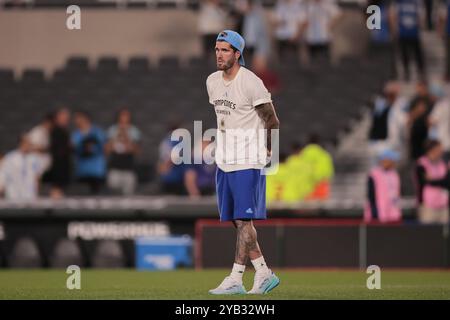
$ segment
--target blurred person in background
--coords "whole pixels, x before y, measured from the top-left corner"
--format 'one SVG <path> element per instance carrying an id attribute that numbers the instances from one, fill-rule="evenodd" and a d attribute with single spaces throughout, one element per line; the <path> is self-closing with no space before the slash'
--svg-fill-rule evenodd
<path id="1" fill-rule="evenodd" d="M 286 165 L 287 153 L 279 153 L 279 162 L 276 167 L 272 169 L 277 173 L 270 172 L 266 177 L 266 199 L 268 203 L 275 201 L 283 201 L 283 193 L 286 187 L 286 183 L 290 174 Z"/>
<path id="2" fill-rule="evenodd" d="M 418 211 L 419 221 L 426 224 L 433 223 L 448 223 L 449 219 L 449 188 L 450 182 L 448 162 L 444 162 L 442 144 L 437 140 L 428 140 L 426 146 L 426 154 L 418 159 L 416 168 L 417 186 L 417 200 L 419 207 Z"/>
<path id="3" fill-rule="evenodd" d="M 253 59 L 252 67 L 252 71 L 262 80 L 267 89 L 271 92 L 273 96 L 279 94 L 282 85 L 279 77 L 276 72 L 272 71 L 268 66 L 268 61 L 267 57 L 260 55 L 255 55 Z"/>
<path id="4" fill-rule="evenodd" d="M 25 134 L 20 136 L 20 141 L 17 149 L 6 154 L 1 163 L 0 172 L 0 183 L 4 188 L 5 197 L 9 200 L 24 201 L 28 201 L 35 200 L 39 194 L 39 182 L 42 175 L 49 166 L 49 158 L 44 158 L 40 156 L 34 151 L 28 135 Z"/>
<path id="5" fill-rule="evenodd" d="M 306 18 L 304 9 L 301 5 L 299 0 L 277 0 L 274 10 L 273 20 L 275 31 L 274 31 L 276 43 L 278 58 L 281 63 L 284 61 L 292 59 L 285 59 L 289 56 L 292 56 L 298 58 L 299 41 L 300 37 L 306 26 Z"/>
<path id="6" fill-rule="evenodd" d="M 423 4 L 425 9 L 426 21 L 426 27 L 428 31 L 432 31 L 434 28 L 434 26 L 433 3 L 435 1 L 431 0 L 423 0 Z"/>
<path id="7" fill-rule="evenodd" d="M 389 61 L 389 79 L 396 79 L 395 50 L 393 41 L 392 32 L 390 25 L 389 18 L 389 12 L 390 4 L 391 0 L 368 0 L 368 6 L 375 5 L 379 7 L 381 16 L 380 23 L 380 28 L 375 28 L 370 30 L 371 39 L 369 56 L 383 55 L 384 54 L 388 57 Z M 366 19 L 370 16 L 367 14 Z"/>
<path id="8" fill-rule="evenodd" d="M 450 161 L 450 102 L 449 98 L 445 96 L 445 93 L 442 86 L 435 83 L 431 85 L 431 91 L 433 95 L 437 100 L 433 108 L 429 117 L 429 122 L 430 128 L 429 137 L 440 141 L 444 152 L 443 156 L 445 161 Z"/>
<path id="9" fill-rule="evenodd" d="M 205 60 L 210 62 L 214 57 L 211 52 L 210 48 L 215 44 L 216 37 L 219 32 L 226 28 L 227 16 L 227 12 L 220 7 L 220 0 L 202 0 L 198 17 L 198 29 L 200 33 L 202 40 L 202 48 L 203 56 Z"/>
<path id="10" fill-rule="evenodd" d="M 371 165 L 376 165 L 378 155 L 381 151 L 390 147 L 391 142 L 389 138 L 390 120 L 391 111 L 394 109 L 392 107 L 397 99 L 399 91 L 399 87 L 398 83 L 392 81 L 385 84 L 382 95 L 376 97 L 373 103 L 371 125 L 369 132 L 369 150 L 371 158 Z"/>
<path id="11" fill-rule="evenodd" d="M 443 0 L 439 11 L 438 30 L 438 34 L 443 38 L 446 55 L 446 61 L 444 78 L 448 83 L 450 80 L 450 0 Z"/>
<path id="12" fill-rule="evenodd" d="M 399 160 L 399 154 L 391 149 L 386 149 L 379 154 L 378 161 L 378 165 L 371 169 L 367 182 L 367 198 L 364 213 L 364 222 L 375 222 L 388 223 L 401 221 L 402 217 L 400 203 L 400 177 L 396 170 L 396 164 Z"/>
<path id="13" fill-rule="evenodd" d="M 52 113 L 48 113 L 44 118 L 42 122 L 33 128 L 28 132 L 28 136 L 34 152 L 45 154 L 47 154 L 49 149 L 50 133 L 52 129 L 53 125 L 53 119 L 54 115 Z"/>
<path id="14" fill-rule="evenodd" d="M 54 120 L 54 124 L 50 133 L 50 147 L 49 149 L 52 161 L 52 164 L 49 171 L 49 179 L 51 184 L 50 197 L 56 199 L 64 197 L 66 189 L 70 182 L 72 167 L 72 151 L 69 124 L 70 126 L 70 111 L 66 108 L 61 108 L 55 113 Z"/>
<path id="15" fill-rule="evenodd" d="M 296 142 L 291 145 L 291 153 L 287 156 L 280 157 L 280 162 L 277 173 L 273 175 L 267 175 L 267 187 L 266 194 L 268 197 L 268 201 L 282 201 L 288 203 L 296 202 L 304 200 L 314 192 L 315 185 L 314 182 L 314 175 L 311 171 L 310 165 L 306 159 L 302 157 L 303 145 Z"/>
<path id="16" fill-rule="evenodd" d="M 270 53 L 270 40 L 263 8 L 262 7 L 259 0 L 247 0 L 247 5 L 244 12 L 245 12 L 243 21 L 242 34 L 246 41 L 245 54 L 244 59 L 253 65 L 253 59 L 255 56 L 268 58 Z"/>
<path id="17" fill-rule="evenodd" d="M 409 135 L 409 144 L 410 158 L 415 161 L 425 153 L 425 142 L 428 138 L 429 132 L 429 117 L 434 105 L 435 99 L 429 92 L 427 84 L 424 82 L 419 82 L 416 86 L 416 95 L 412 100 L 410 105 L 408 121 Z"/>
<path id="18" fill-rule="evenodd" d="M 51 164 L 51 157 L 49 153 L 50 137 L 50 133 L 52 129 L 53 125 L 53 121 L 54 113 L 48 113 L 44 118 L 41 123 L 37 125 L 28 132 L 28 136 L 32 147 L 32 151 L 36 153 L 38 156 L 42 157 L 44 162 Z M 45 183 L 50 181 L 49 173 L 48 171 L 43 174 L 42 181 Z"/>
<path id="19" fill-rule="evenodd" d="M 310 59 L 323 58 L 330 59 L 330 47 L 332 31 L 338 22 L 341 16 L 341 11 L 334 0 L 308 0 L 305 2 L 307 22 L 306 27 L 306 41 L 309 51 Z"/>
<path id="20" fill-rule="evenodd" d="M 387 44 L 391 42 L 391 32 L 389 22 L 389 10 L 390 0 L 369 0 L 367 5 L 370 6 L 375 5 L 379 7 L 381 16 L 380 23 L 380 28 L 375 28 L 370 30 L 372 40 L 375 44 L 379 45 L 383 45 Z"/>
<path id="21" fill-rule="evenodd" d="M 393 87 L 394 91 L 398 92 L 397 96 L 392 105 L 389 113 L 388 126 L 388 146 L 393 149 L 399 152 L 401 156 L 402 161 L 408 160 L 408 143 L 409 135 L 408 126 L 409 112 L 411 100 L 409 96 L 402 94 L 403 87 L 400 82 L 393 82 Z"/>
<path id="22" fill-rule="evenodd" d="M 234 28 L 237 32 L 242 33 L 245 13 L 246 9 L 247 11 L 248 4 L 247 0 L 234 0 L 233 2 L 232 0 L 232 4 L 230 7 L 229 13 L 230 17 L 233 21 Z"/>
<path id="23" fill-rule="evenodd" d="M 180 127 L 179 123 L 175 121 L 168 126 L 168 132 L 159 145 L 159 158 L 157 168 L 157 173 L 158 173 L 161 191 L 166 194 L 186 195 L 187 191 L 185 185 L 185 175 L 188 165 L 183 163 L 179 164 L 175 164 L 172 160 L 172 156 L 171 155 L 173 147 L 180 143 L 179 141 L 172 141 L 171 136 L 172 132 Z"/>
<path id="24" fill-rule="evenodd" d="M 102 129 L 92 124 L 90 116 L 85 111 L 77 111 L 74 115 L 74 120 L 76 129 L 72 134 L 72 143 L 74 147 L 75 155 L 75 175 L 79 182 L 88 184 L 91 194 L 95 195 L 99 193 L 106 174 L 106 164 L 104 150 L 105 140 L 105 135 Z"/>
<path id="25" fill-rule="evenodd" d="M 202 141 L 202 151 L 203 157 L 200 159 L 195 159 L 192 165 L 188 166 L 185 172 L 185 186 L 189 196 L 193 199 L 195 199 L 205 195 L 213 195 L 215 192 L 215 188 L 216 166 L 213 162 L 214 162 L 213 158 L 203 158 L 208 155 L 205 151 L 208 147 L 212 143 L 208 141 Z"/>
<path id="26" fill-rule="evenodd" d="M 333 160 L 329 152 L 322 147 L 319 135 L 312 133 L 314 134 L 310 134 L 306 145 L 301 152 L 301 157 L 306 164 L 311 175 L 310 179 L 313 186 L 313 190 L 310 194 L 306 196 L 306 200 L 325 200 L 329 198 L 330 192 L 330 186 L 331 180 L 334 174 L 334 169 Z"/>
<path id="27" fill-rule="evenodd" d="M 3 195 L 4 191 L 4 182 L 0 174 L 0 195 Z M 4 157 L 4 156 L 1 152 L 0 154 L 0 170 L 1 170 Z"/>
<path id="28" fill-rule="evenodd" d="M 419 0 L 395 0 L 390 9 L 390 22 L 393 35 L 397 40 L 399 50 L 404 72 L 404 77 L 406 81 L 410 81 L 411 77 L 410 68 L 410 60 L 413 55 L 414 57 L 414 61 L 418 71 L 420 80 L 426 80 L 425 68 L 425 64 L 422 46 L 420 38 L 420 24 L 423 12 L 420 5 Z"/>
<path id="29" fill-rule="evenodd" d="M 428 118 L 429 112 L 427 108 L 427 105 L 425 100 L 421 98 L 415 101 L 415 103 L 410 107 L 408 123 L 409 127 L 409 133 L 410 141 L 409 139 L 410 157 L 411 160 L 416 160 L 420 157 L 425 153 L 425 149 L 424 144 L 428 136 Z"/>
<path id="30" fill-rule="evenodd" d="M 134 170 L 135 168 L 135 157 L 139 154 L 140 150 L 139 143 L 141 138 L 141 134 L 138 128 L 133 125 L 131 119 L 131 112 L 127 109 L 122 109 L 118 112 L 117 119 L 117 123 L 109 128 L 107 135 L 108 135 L 108 141 L 105 147 L 106 155 L 109 156 L 109 169 L 107 179 L 107 184 L 110 189 L 118 189 L 124 195 L 132 195 L 135 191 L 137 183 L 137 178 Z"/>

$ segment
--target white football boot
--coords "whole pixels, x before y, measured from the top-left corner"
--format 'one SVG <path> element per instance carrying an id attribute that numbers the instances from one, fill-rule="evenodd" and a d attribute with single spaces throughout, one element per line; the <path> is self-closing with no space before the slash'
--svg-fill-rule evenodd
<path id="1" fill-rule="evenodd" d="M 256 272 L 255 275 L 253 288 L 247 293 L 249 294 L 266 294 L 279 285 L 280 281 L 278 277 L 269 269 L 267 270 Z"/>
<path id="2" fill-rule="evenodd" d="M 209 291 L 210 294 L 221 295 L 246 294 L 246 291 L 242 283 L 234 279 L 229 276 L 227 276 L 217 288 L 210 290 Z"/>

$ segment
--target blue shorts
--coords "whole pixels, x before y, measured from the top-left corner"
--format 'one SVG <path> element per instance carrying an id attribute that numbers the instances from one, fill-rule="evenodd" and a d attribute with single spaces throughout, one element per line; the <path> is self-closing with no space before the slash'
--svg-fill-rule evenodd
<path id="1" fill-rule="evenodd" d="M 245 220 L 249 219 L 256 220 L 266 219 L 266 176 L 261 174 L 262 170 L 258 169 L 249 169 L 230 172 L 225 172 L 217 167 L 216 178 L 216 187 L 219 212 L 221 221 L 241 220 Z"/>

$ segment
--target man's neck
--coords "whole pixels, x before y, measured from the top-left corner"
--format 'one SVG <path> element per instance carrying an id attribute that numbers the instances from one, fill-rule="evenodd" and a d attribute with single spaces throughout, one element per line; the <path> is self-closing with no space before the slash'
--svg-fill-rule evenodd
<path id="1" fill-rule="evenodd" d="M 92 124 L 87 124 L 82 126 L 81 126 L 79 130 L 84 133 L 86 133 L 90 131 L 92 126 L 90 125 Z"/>
<path id="2" fill-rule="evenodd" d="M 235 63 L 232 67 L 226 70 L 223 70 L 223 77 L 225 81 L 232 81 L 235 77 L 240 69 L 240 65 L 237 63 Z"/>

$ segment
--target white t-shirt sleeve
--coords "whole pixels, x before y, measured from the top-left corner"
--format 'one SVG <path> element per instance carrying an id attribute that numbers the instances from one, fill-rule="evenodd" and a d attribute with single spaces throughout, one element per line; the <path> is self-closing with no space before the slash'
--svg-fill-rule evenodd
<path id="1" fill-rule="evenodd" d="M 260 79 L 256 77 L 250 81 L 246 82 L 249 86 L 250 102 L 253 107 L 266 103 L 268 103 L 272 102 L 271 95 L 263 83 L 261 79 Z"/>
<path id="2" fill-rule="evenodd" d="M 211 77 L 208 77 L 206 81 L 206 84 L 208 96 L 209 102 L 210 104 L 214 105 L 213 101 L 212 100 L 211 83 Z"/>
<path id="3" fill-rule="evenodd" d="M 341 14 L 341 10 L 338 5 L 334 2 L 329 2 L 327 7 L 329 14 L 330 18 L 333 19 L 340 15 Z"/>

